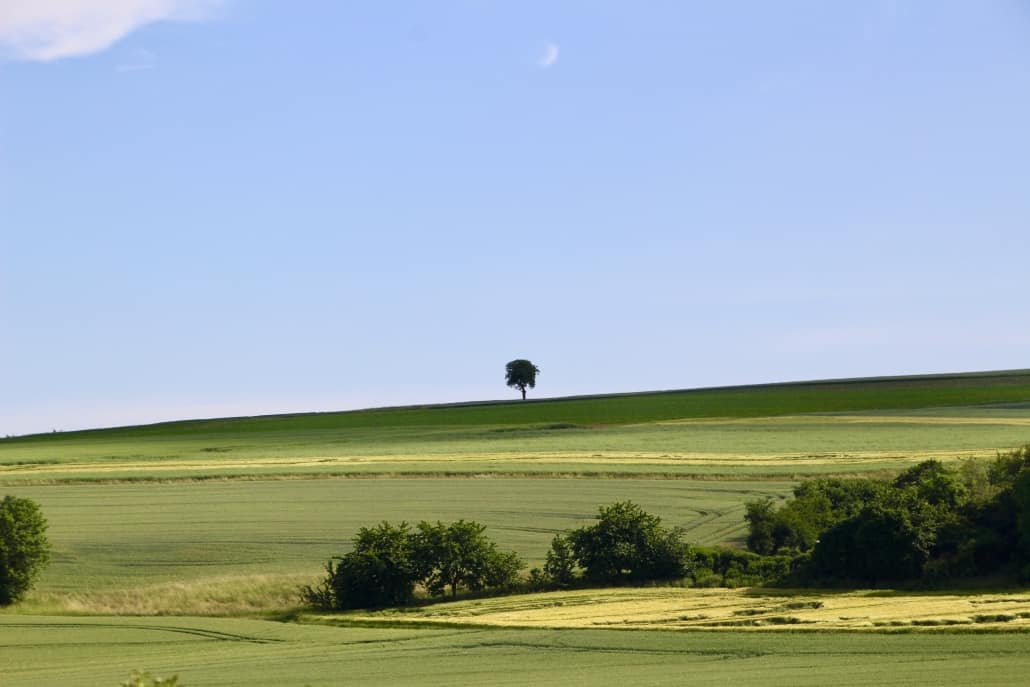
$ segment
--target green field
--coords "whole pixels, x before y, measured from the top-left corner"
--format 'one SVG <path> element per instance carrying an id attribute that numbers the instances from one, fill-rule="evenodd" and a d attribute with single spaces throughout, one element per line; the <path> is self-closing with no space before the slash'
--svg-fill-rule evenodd
<path id="1" fill-rule="evenodd" d="M 831 628 L 816 633 L 769 635 L 721 629 L 636 630 L 405 627 L 416 615 L 377 620 L 393 627 L 337 627 L 268 620 L 295 616 L 298 585 L 315 580 L 328 556 L 341 553 L 358 527 L 379 521 L 476 519 L 498 543 L 539 566 L 554 533 L 585 524 L 602 504 L 630 498 L 686 532 L 692 543 L 739 545 L 744 534 L 743 503 L 758 497 L 784 497 L 803 476 L 891 473 L 926 458 L 985 457 L 1030 442 L 1030 371 L 845 381 L 551 400 L 181 422 L 0 440 L 0 491 L 39 501 L 50 523 L 55 559 L 25 603 L 0 612 L 1 684 L 117 684 L 133 668 L 182 673 L 187 685 L 278 684 L 286 685 L 373 684 L 682 684 L 687 674 L 693 684 L 874 684 L 960 683 L 974 673 L 981 684 L 1013 684 L 1029 669 L 1022 620 L 997 629 L 998 633 L 881 634 L 875 626 L 853 635 Z M 591 601 L 591 623 L 617 617 L 613 601 Z"/>
<path id="2" fill-rule="evenodd" d="M 41 435 L 0 440 L 0 482 L 52 483 L 63 481 L 166 479 L 265 476 L 497 474 L 502 475 L 618 475 L 760 477 L 791 478 L 804 475 L 897 469 L 927 457 L 987 456 L 1026 442 L 1030 434 L 1030 373 L 1021 372 L 768 386 L 497 404 L 476 404 L 168 423 L 139 427 Z"/>
<path id="3" fill-rule="evenodd" d="M 35 687 L 41 684 L 66 684 L 78 687 L 112 687 L 143 663 L 156 673 L 179 673 L 187 687 L 265 685 L 515 685 L 912 685 L 941 684 L 1014 685 L 1024 683 L 1030 668 L 1026 634 L 893 634 L 685 632 L 597 630 L 337 628 L 241 619 L 153 618 L 96 618 L 0 617 L 0 649 L 5 687 Z"/>
<path id="4" fill-rule="evenodd" d="M 37 500 L 50 520 L 54 559 L 28 603 L 63 606 L 69 597 L 82 606 L 91 597 L 110 605 L 111 593 L 175 581 L 197 583 L 216 576 L 317 575 L 329 555 L 342 553 L 350 536 L 361 526 L 384 520 L 399 521 L 475 519 L 487 524 L 489 533 L 504 547 L 518 550 L 533 565 L 540 565 L 554 533 L 582 525 L 594 516 L 598 504 L 629 498 L 687 530 L 691 540 L 704 543 L 730 542 L 744 535 L 743 502 L 752 498 L 786 495 L 790 482 L 545 479 L 385 479 L 381 480 L 294 480 L 60 485 L 10 488 L 5 491 Z"/>
<path id="5" fill-rule="evenodd" d="M 591 425 L 619 425 L 687 418 L 735 417 L 742 418 L 811 413 L 886 410 L 1028 402 L 1030 398 L 1030 369 L 996 372 L 851 379 L 658 392 L 649 392 L 533 400 L 399 407 L 335 413 L 317 413 L 185 421 L 65 433 L 61 437 L 75 439 L 192 436 L 231 431 L 243 436 L 251 433 L 469 425 L 528 425 L 563 422 Z M 13 439 L 17 442 L 47 442 L 54 438 L 44 434 Z"/>

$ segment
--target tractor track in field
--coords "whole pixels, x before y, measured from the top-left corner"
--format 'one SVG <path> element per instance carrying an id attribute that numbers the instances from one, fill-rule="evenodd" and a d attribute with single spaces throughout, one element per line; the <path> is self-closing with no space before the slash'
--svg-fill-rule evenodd
<path id="1" fill-rule="evenodd" d="M 34 629 L 38 628 L 59 629 L 75 628 L 73 629 L 136 630 L 156 631 L 183 634 L 218 641 L 228 641 L 261 644 L 281 643 L 285 640 L 263 638 L 200 628 L 175 626 L 104 623 L 85 623 L 61 622 L 59 623 L 6 623 L 0 624 L 0 628 L 11 628 Z"/>

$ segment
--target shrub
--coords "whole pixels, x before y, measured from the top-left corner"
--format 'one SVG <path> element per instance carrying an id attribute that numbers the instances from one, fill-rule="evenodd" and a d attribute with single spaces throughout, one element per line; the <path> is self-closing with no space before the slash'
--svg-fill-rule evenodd
<path id="1" fill-rule="evenodd" d="M 179 678 L 177 674 L 167 678 L 151 676 L 148 672 L 142 671 L 133 671 L 130 676 L 129 679 L 120 683 L 120 687 L 186 687 L 178 682 Z"/>
<path id="2" fill-rule="evenodd" d="M 772 499 L 766 498 L 745 503 L 745 520 L 748 524 L 749 532 L 747 539 L 747 546 L 750 551 L 761 554 L 771 554 L 776 550 L 777 544 L 774 534 L 776 523 L 776 512 L 774 503 Z"/>
<path id="3" fill-rule="evenodd" d="M 689 568 L 694 585 L 701 587 L 728 587 L 751 586 L 776 583 L 787 579 L 798 566 L 798 561 L 804 558 L 796 555 L 784 555 L 766 556 L 739 550 L 717 547 L 692 547 L 690 554 Z"/>
<path id="4" fill-rule="evenodd" d="M 616 582 L 682 578 L 686 570 L 688 547 L 682 541 L 682 530 L 662 527 L 660 518 L 645 512 L 637 504 L 627 501 L 600 507 L 596 524 L 572 531 L 567 535 L 573 554 L 589 580 L 596 582 Z"/>
<path id="5" fill-rule="evenodd" d="M 557 587 L 568 587 L 575 580 L 576 572 L 576 561 L 573 549 L 567 538 L 560 534 L 556 534 L 552 540 L 551 547 L 548 552 L 543 570 L 543 574 L 547 580 Z"/>

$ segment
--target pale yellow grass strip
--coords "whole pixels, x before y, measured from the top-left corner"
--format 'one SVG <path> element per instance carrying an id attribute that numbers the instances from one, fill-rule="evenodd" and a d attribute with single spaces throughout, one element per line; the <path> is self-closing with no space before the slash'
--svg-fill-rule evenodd
<path id="1" fill-rule="evenodd" d="M 615 452 L 611 451 L 502 453 L 442 455 L 408 454 L 401 455 L 325 456 L 294 458 L 205 459 L 195 460 L 114 461 L 10 466 L 0 468 L 1 476 L 31 475 L 39 477 L 84 474 L 197 472 L 204 473 L 230 470 L 236 472 L 249 469 L 284 470 L 320 467 L 332 470 L 349 467 L 389 467 L 395 465 L 415 464 L 438 465 L 470 463 L 520 464 L 541 463 L 572 466 L 605 464 L 618 465 L 715 466 L 840 466 L 866 464 L 872 462 L 916 462 L 932 458 L 951 460 L 974 457 L 991 458 L 1007 447 L 992 447 L 967 450 L 922 450 L 915 452 L 881 451 L 862 451 L 831 453 L 735 453 L 677 452 Z"/>
<path id="2" fill-rule="evenodd" d="M 999 594 L 895 594 L 866 591 L 789 596 L 753 594 L 743 589 L 648 588 L 557 592 L 440 604 L 419 609 L 345 614 L 344 619 L 465 623 L 481 625 L 556 628 L 617 627 L 646 627 L 656 629 L 837 629 L 944 628 L 948 627 L 1030 629 L 1030 592 Z"/>
<path id="3" fill-rule="evenodd" d="M 40 592 L 31 594 L 25 601 L 12 608 L 22 613 L 48 613 L 94 615 L 132 615 L 153 616 L 162 615 L 233 616 L 281 612 L 295 608 L 301 604 L 299 589 L 303 584 L 312 584 L 317 580 L 311 575 L 265 575 L 217 577 L 187 582 L 172 582 L 119 589 L 62 593 L 54 592 Z"/>
<path id="4" fill-rule="evenodd" d="M 656 425 L 669 426 L 696 425 L 742 425 L 813 424 L 895 424 L 938 425 L 987 425 L 1030 426 L 1030 417 L 944 416 L 860 415 L 788 415 L 757 418 L 688 418 L 647 423 L 638 426 Z"/>

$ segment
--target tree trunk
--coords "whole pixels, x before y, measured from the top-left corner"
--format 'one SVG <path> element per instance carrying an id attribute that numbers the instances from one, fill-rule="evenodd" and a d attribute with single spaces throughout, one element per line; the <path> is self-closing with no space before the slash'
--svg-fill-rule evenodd
<path id="1" fill-rule="evenodd" d="M 527 399 L 526 398 L 526 391 L 525 387 L 521 387 L 522 399 L 523 400 Z"/>

